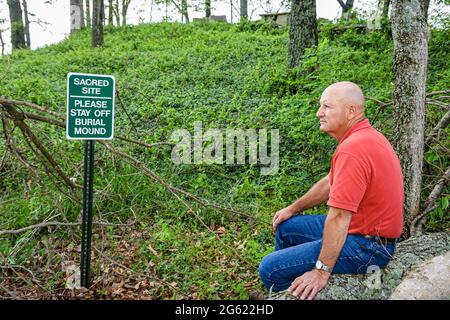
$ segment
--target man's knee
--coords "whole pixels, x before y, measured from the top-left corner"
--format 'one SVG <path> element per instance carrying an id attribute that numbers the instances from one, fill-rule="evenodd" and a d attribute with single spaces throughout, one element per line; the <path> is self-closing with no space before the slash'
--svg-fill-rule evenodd
<path id="1" fill-rule="evenodd" d="M 263 258 L 259 266 L 259 274 L 261 279 L 263 283 L 267 289 L 270 289 L 273 284 L 272 281 L 271 276 L 273 272 L 273 268 L 271 256 L 270 254 Z"/>
<path id="2" fill-rule="evenodd" d="M 269 254 L 263 258 L 259 266 L 259 274 L 262 281 L 264 285 L 267 289 L 275 292 L 280 291 L 286 289 L 280 287 L 280 283 L 281 279 L 278 279 L 278 275 L 276 271 L 276 267 L 274 263 L 276 262 L 271 254 Z"/>

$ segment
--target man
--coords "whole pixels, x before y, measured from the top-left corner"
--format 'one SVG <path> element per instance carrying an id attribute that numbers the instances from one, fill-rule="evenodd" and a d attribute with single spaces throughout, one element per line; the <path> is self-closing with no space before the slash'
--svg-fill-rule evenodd
<path id="1" fill-rule="evenodd" d="M 331 168 L 329 174 L 318 182 L 304 195 L 292 204 L 276 213 L 273 218 L 273 229 L 276 234 L 275 251 L 263 258 L 259 270 L 260 276 L 266 288 L 276 291 L 288 289 L 289 293 L 302 299 L 313 299 L 318 292 L 325 287 L 331 274 L 352 274 L 365 273 L 368 267 L 374 265 L 384 269 L 392 257 L 403 227 L 403 179 L 399 160 L 387 139 L 370 125 L 364 114 L 364 96 L 361 90 L 356 84 L 349 82 L 338 82 L 328 87 L 323 93 L 320 100 L 320 107 L 317 113 L 320 123 L 320 130 L 335 138 L 339 143 L 331 162 Z M 327 200 L 328 215 L 296 215 Z"/>

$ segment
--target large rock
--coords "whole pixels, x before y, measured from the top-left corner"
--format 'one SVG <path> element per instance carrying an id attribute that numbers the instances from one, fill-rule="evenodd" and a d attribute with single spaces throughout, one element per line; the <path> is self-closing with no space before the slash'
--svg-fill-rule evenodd
<path id="1" fill-rule="evenodd" d="M 380 299 L 388 299 L 398 286 L 399 286 L 403 279 L 411 281 L 406 275 L 410 270 L 435 257 L 440 256 L 436 261 L 441 261 L 446 260 L 447 270 L 446 268 L 447 275 L 446 282 L 442 285 L 448 284 L 448 269 L 450 245 L 450 233 L 434 233 L 413 237 L 399 243 L 394 257 L 385 269 L 379 270 L 372 270 L 375 272 L 367 275 L 332 275 L 328 284 L 322 291 L 317 294 L 316 299 L 321 300 L 357 300 Z M 267 299 L 281 300 L 296 299 L 285 292 L 271 294 Z M 432 269 L 428 271 L 420 273 L 434 280 L 438 276 L 431 276 Z M 413 297 L 429 297 L 426 293 L 417 294 Z M 401 296 L 401 299 L 415 299 L 412 297 Z M 426 291 L 426 287 L 422 284 L 421 290 Z M 446 291 L 448 299 L 448 291 L 442 290 L 443 295 Z M 426 264 L 432 268 L 434 264 Z M 400 288 L 403 294 L 405 289 Z"/>
<path id="2" fill-rule="evenodd" d="M 445 254 L 438 256 L 419 265 L 409 272 L 400 284 L 394 291 L 390 298 L 393 300 L 433 300 L 437 299 L 442 300 L 450 300 L 450 251 Z"/>

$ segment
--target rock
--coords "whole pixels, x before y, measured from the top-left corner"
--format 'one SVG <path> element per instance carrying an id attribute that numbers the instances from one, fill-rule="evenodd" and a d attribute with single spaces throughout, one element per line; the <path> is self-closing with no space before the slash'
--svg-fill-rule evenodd
<path id="1" fill-rule="evenodd" d="M 450 252 L 448 252 L 444 255 L 440 255 L 417 266 L 408 273 L 400 284 L 394 291 L 390 298 L 392 300 L 450 300 Z"/>
<path id="2" fill-rule="evenodd" d="M 399 243 L 396 250 L 394 257 L 385 269 L 379 270 L 373 270 L 373 273 L 365 275 L 332 275 L 328 284 L 324 289 L 317 294 L 316 300 L 382 300 L 389 299 L 394 291 L 400 284 L 410 270 L 427 261 L 439 256 L 444 257 L 437 259 L 446 259 L 447 271 L 448 274 L 448 269 L 450 246 L 450 233 L 432 233 L 413 237 Z M 284 292 L 271 293 L 268 298 L 270 300 L 286 300 L 297 299 Z M 425 296 L 425 293 L 417 294 L 418 297 Z M 448 284 L 449 276 L 443 285 Z M 429 277 L 429 273 L 424 273 Z"/>

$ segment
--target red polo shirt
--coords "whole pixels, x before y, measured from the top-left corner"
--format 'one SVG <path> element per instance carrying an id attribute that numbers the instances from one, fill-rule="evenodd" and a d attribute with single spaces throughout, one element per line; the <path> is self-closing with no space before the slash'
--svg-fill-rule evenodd
<path id="1" fill-rule="evenodd" d="M 399 160 L 395 152 L 387 139 L 370 125 L 369 121 L 366 119 L 356 124 L 347 131 L 341 140 L 332 158 L 330 174 L 330 193 L 327 205 L 351 211 L 353 215 L 349 228 L 349 234 L 378 235 L 389 238 L 397 238 L 401 236 L 403 225 L 403 206 L 404 202 L 403 179 Z"/>

